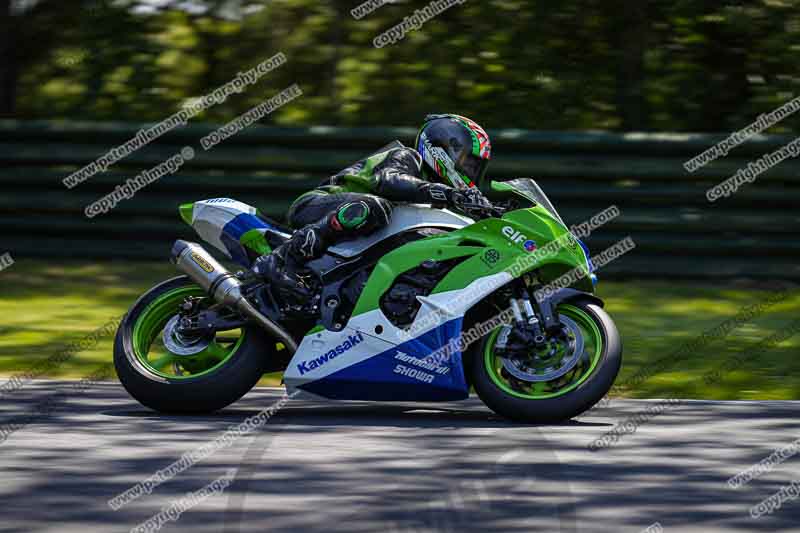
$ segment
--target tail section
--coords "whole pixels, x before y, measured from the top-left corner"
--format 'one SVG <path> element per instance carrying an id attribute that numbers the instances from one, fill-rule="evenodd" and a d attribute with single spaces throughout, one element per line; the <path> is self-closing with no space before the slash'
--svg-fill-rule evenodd
<path id="1" fill-rule="evenodd" d="M 288 238 L 289 234 L 277 225 L 267 220 L 256 208 L 242 202 L 227 198 L 216 198 L 180 205 L 180 212 L 182 219 L 194 228 L 200 237 L 227 256 L 243 266 L 248 267 L 256 257 L 270 253 L 275 245 Z"/>

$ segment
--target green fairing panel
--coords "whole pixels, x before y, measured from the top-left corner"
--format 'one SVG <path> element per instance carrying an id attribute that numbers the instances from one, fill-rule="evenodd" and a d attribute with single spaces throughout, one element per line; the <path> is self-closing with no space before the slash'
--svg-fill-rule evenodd
<path id="1" fill-rule="evenodd" d="M 188 203 L 179 205 L 179 212 L 182 219 L 185 223 L 191 226 L 193 221 L 193 215 L 194 203 Z"/>
<path id="2" fill-rule="evenodd" d="M 240 238 L 240 244 L 261 255 L 265 255 L 271 253 L 271 249 L 266 240 L 262 230 L 258 229 L 253 229 L 244 233 Z"/>
<path id="3" fill-rule="evenodd" d="M 483 248 L 458 246 L 448 242 L 442 242 L 451 235 L 444 235 L 431 237 L 407 244 L 385 255 L 376 265 L 353 311 L 353 316 L 379 308 L 379 298 L 392 284 L 399 275 L 418 266 L 427 259 L 441 261 L 473 255 L 480 252 Z"/>
<path id="4" fill-rule="evenodd" d="M 543 248 L 549 243 L 560 239 L 564 243 L 556 247 L 556 253 L 544 253 L 541 259 L 522 259 L 517 264 L 522 266 L 520 273 L 512 272 L 515 277 L 533 269 L 540 269 L 544 282 L 550 282 L 572 269 L 577 267 L 582 275 L 581 280 L 576 284 L 576 288 L 593 293 L 594 287 L 591 281 L 588 266 L 588 258 L 583 248 L 571 233 L 567 227 L 557 220 L 544 207 L 536 206 L 531 208 L 518 210 L 508 213 L 503 217 L 503 221 L 537 243 L 537 251 Z M 520 244 L 518 248 L 522 256 L 531 256 L 535 258 L 539 254 L 527 252 Z"/>
<path id="5" fill-rule="evenodd" d="M 546 209 L 537 206 L 507 213 L 502 219 L 488 219 L 446 234 L 438 235 L 407 244 L 387 254 L 379 261 L 371 275 L 352 314 L 358 315 L 378 308 L 380 298 L 400 274 L 416 267 L 426 260 L 431 259 L 439 261 L 461 257 L 467 258 L 448 273 L 435 288 L 433 294 L 462 289 L 477 279 L 506 271 L 515 278 L 533 269 L 541 269 L 544 282 L 549 282 L 573 268 L 579 268 L 585 277 L 575 285 L 578 289 L 593 292 L 593 286 L 588 276 L 587 259 L 583 249 L 571 235 L 567 237 L 567 246 L 538 260 L 531 260 L 533 256 L 522 246 L 525 240 L 534 240 L 538 248 L 569 233 L 568 229 L 550 215 Z M 502 232 L 507 227 L 527 238 L 515 243 Z"/>

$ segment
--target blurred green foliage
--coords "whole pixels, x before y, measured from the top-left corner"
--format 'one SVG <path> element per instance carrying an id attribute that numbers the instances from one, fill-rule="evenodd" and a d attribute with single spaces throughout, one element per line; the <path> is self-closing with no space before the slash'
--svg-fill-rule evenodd
<path id="1" fill-rule="evenodd" d="M 356 21 L 349 11 L 363 0 L 180 1 L 167 0 L 0 0 L 0 116 L 24 119 L 53 118 L 92 120 L 160 120 L 191 98 L 202 96 L 280 50 L 288 56 L 289 63 L 195 120 L 222 122 L 234 117 L 296 81 L 306 95 L 263 120 L 267 123 L 302 125 L 416 125 L 428 111 L 455 111 L 472 116 L 490 128 L 727 131 L 739 128 L 797 95 L 799 83 L 800 11 L 796 0 L 731 1 L 643 0 L 473 0 L 456 5 L 395 44 L 376 50 L 372 39 L 429 2 L 400 0 Z M 783 120 L 772 132 L 792 131 L 800 118 Z"/>

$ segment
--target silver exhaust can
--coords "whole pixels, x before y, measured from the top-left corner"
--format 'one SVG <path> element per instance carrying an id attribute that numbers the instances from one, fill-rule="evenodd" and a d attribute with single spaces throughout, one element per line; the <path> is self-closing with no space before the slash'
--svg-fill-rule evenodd
<path id="1" fill-rule="evenodd" d="M 217 261 L 200 244 L 177 240 L 174 244 L 172 249 L 171 260 L 175 265 L 208 293 L 215 301 L 239 310 L 243 314 L 253 319 L 264 329 L 279 339 L 292 354 L 297 350 L 297 344 L 289 333 L 285 331 L 282 327 L 265 316 L 248 301 L 242 294 L 240 280 Z"/>
<path id="2" fill-rule="evenodd" d="M 236 307 L 239 301 L 243 298 L 240 289 L 241 283 L 236 276 L 229 271 L 211 256 L 200 244 L 177 240 L 174 244 L 172 250 L 172 262 L 212 296 L 215 300 L 226 305 Z"/>

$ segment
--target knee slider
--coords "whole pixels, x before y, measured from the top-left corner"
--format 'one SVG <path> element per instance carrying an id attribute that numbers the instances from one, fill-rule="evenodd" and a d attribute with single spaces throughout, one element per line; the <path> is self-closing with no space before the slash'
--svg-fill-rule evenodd
<path id="1" fill-rule="evenodd" d="M 342 230 L 354 232 L 367 232 L 386 225 L 389 221 L 391 214 L 391 204 L 382 198 L 367 196 L 365 198 L 346 203 L 338 209 L 335 217 L 336 221 L 336 225 L 340 226 Z"/>
<path id="2" fill-rule="evenodd" d="M 369 205 L 363 200 L 346 203 L 339 208 L 335 216 L 339 226 L 345 230 L 356 230 L 365 226 L 369 221 L 370 216 L 372 212 Z"/>

